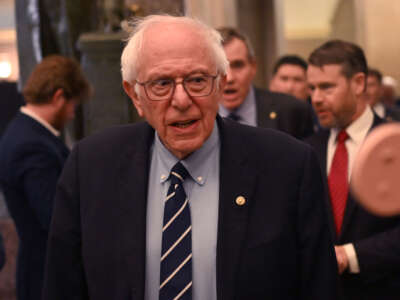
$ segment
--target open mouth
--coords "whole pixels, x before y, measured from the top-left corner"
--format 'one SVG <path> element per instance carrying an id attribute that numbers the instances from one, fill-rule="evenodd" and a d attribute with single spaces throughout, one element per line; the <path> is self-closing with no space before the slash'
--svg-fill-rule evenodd
<path id="1" fill-rule="evenodd" d="M 233 89 L 225 89 L 224 92 L 224 94 L 229 94 L 227 95 L 233 94 L 237 92 L 237 90 Z"/>
<path id="2" fill-rule="evenodd" d="M 187 121 L 175 122 L 171 124 L 172 126 L 180 128 L 186 128 L 190 126 L 196 122 L 196 120 L 191 120 Z"/>

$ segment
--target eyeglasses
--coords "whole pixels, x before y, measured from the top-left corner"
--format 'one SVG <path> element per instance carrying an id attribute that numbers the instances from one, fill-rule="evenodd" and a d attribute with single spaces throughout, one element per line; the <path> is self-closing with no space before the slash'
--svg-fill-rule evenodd
<path id="1" fill-rule="evenodd" d="M 205 97 L 210 95 L 213 89 L 214 84 L 214 80 L 218 77 L 218 74 L 214 76 L 210 75 L 200 74 L 192 74 L 185 77 L 180 82 L 176 82 L 175 79 L 169 78 L 165 78 L 141 82 L 136 81 L 138 84 L 143 86 L 146 94 L 149 99 L 153 101 L 165 101 L 171 99 L 175 91 L 176 85 L 182 84 L 185 91 L 191 97 Z"/>

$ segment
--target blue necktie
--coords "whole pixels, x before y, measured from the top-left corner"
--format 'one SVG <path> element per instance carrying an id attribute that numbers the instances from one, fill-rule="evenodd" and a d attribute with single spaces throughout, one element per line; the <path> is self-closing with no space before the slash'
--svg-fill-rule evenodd
<path id="1" fill-rule="evenodd" d="M 241 118 L 239 115 L 233 112 L 232 112 L 226 117 L 234 121 L 238 122 Z"/>
<path id="2" fill-rule="evenodd" d="M 189 204 L 183 185 L 184 180 L 189 174 L 180 161 L 171 169 L 170 180 L 170 186 L 165 201 L 162 240 L 162 247 L 160 271 L 160 285 L 159 300 L 176 300 L 181 299 L 187 300 L 192 299 L 192 250 L 191 227 L 191 220 Z"/>

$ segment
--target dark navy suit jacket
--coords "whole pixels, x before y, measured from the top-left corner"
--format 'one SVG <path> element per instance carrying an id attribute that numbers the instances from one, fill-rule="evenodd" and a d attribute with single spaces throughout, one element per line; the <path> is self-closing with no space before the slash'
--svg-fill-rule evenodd
<path id="1" fill-rule="evenodd" d="M 313 134 L 314 133 L 313 114 L 312 107 L 303 101 L 286 94 L 272 92 L 267 90 L 256 88 L 255 91 L 257 118 L 256 117 L 258 127 L 271 128 L 285 132 L 299 139 L 303 139 Z"/>
<path id="2" fill-rule="evenodd" d="M 56 185 L 57 181 L 69 152 L 63 142 L 38 122 L 25 114 L 19 112 L 6 129 L 0 143 L 0 183 L 2 187 L 9 212 L 15 223 L 19 239 L 19 246 L 17 276 L 17 292 L 19 300 L 25 300 L 40 299 L 43 277 L 46 252 L 46 247 Z"/>
<path id="3" fill-rule="evenodd" d="M 217 299 L 222 300 L 280 299 L 285 300 L 314 299 L 336 299 L 337 267 L 324 210 L 322 178 L 317 159 L 311 147 L 281 132 L 242 125 L 232 121 L 218 119 L 221 146 L 220 163 L 218 227 L 216 281 Z M 150 148 L 154 139 L 154 131 L 146 122 L 133 125 L 120 126 L 89 137 L 77 145 L 68 160 L 58 185 L 50 236 L 44 293 L 44 300 L 74 300 L 144 299 L 146 243 L 146 215 L 150 160 Z M 240 195 L 248 201 L 240 207 L 234 201 Z"/>

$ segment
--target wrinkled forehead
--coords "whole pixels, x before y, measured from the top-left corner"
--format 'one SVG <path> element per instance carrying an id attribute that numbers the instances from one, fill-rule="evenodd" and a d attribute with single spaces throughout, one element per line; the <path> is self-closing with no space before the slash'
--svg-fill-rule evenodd
<path id="1" fill-rule="evenodd" d="M 196 58 L 210 63 L 210 67 L 215 67 L 215 60 L 211 59 L 213 57 L 210 43 L 207 39 L 204 31 L 194 25 L 177 23 L 155 23 L 143 32 L 143 37 L 139 54 L 139 72 L 140 69 L 148 59 L 154 60 L 166 58 Z"/>

